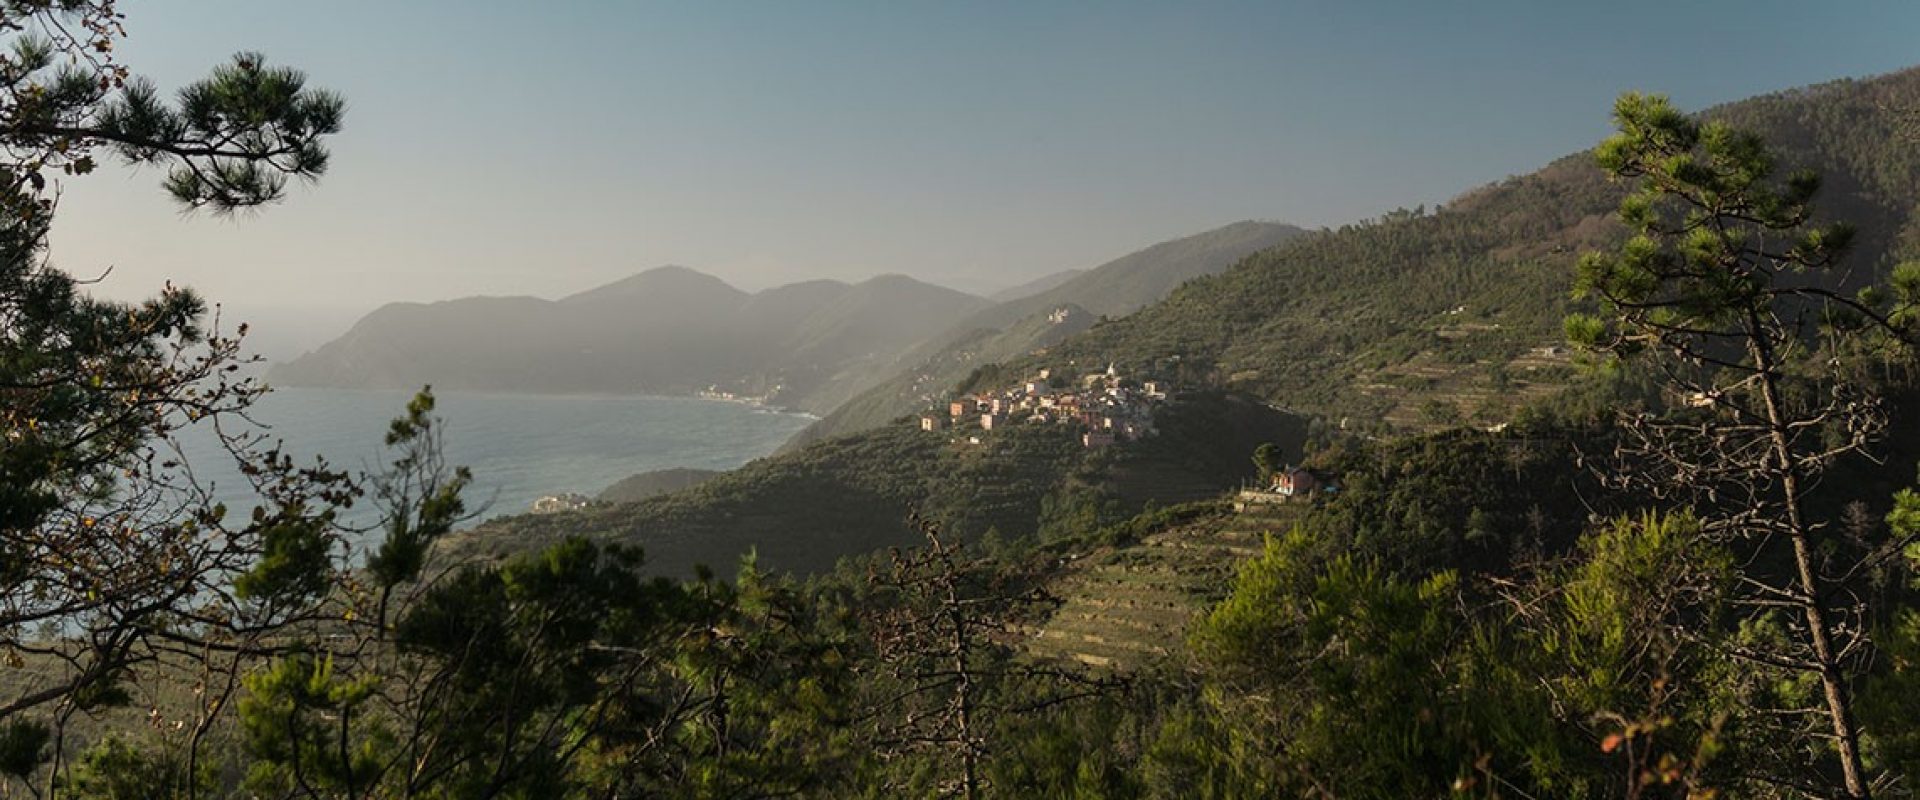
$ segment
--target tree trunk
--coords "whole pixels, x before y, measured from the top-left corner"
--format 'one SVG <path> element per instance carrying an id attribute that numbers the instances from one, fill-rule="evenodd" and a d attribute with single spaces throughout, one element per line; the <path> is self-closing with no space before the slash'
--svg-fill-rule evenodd
<path id="1" fill-rule="evenodd" d="M 1825 612 L 1820 583 L 1814 568 L 1808 527 L 1802 516 L 1799 471 L 1793 455 L 1779 396 L 1774 356 L 1765 330 L 1754 313 L 1749 311 L 1749 345 L 1755 364 L 1769 423 L 1772 457 L 1776 463 L 1787 517 L 1795 567 L 1815 662 L 1821 679 L 1848 797 L 1869 800 L 1871 796 L 1859 751 L 1859 732 L 1852 714 L 1848 688 L 1833 645 L 1830 625 Z"/>

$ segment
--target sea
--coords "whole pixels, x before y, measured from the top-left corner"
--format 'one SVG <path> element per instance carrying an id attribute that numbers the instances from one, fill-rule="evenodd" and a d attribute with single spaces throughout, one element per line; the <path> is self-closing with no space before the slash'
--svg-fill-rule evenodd
<path id="1" fill-rule="evenodd" d="M 477 521 L 492 516 L 525 513 L 540 496 L 572 492 L 590 496 L 635 473 L 668 468 L 730 469 L 771 453 L 815 418 L 741 403 L 686 397 L 638 396 L 581 396 L 435 391 L 448 464 L 470 467 L 474 480 L 465 495 Z M 412 391 L 311 388 L 277 388 L 259 400 L 247 414 L 269 438 L 283 442 L 283 451 L 303 465 L 320 455 L 335 469 L 374 470 L 391 458 L 381 442 L 391 420 L 403 414 Z M 200 482 L 213 482 L 213 495 L 235 512 L 245 513 L 259 503 L 212 431 L 189 428 L 178 439 Z"/>

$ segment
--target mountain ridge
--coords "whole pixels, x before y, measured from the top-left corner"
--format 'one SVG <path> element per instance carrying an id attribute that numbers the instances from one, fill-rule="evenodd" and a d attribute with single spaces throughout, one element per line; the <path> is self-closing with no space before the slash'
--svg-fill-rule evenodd
<path id="1" fill-rule="evenodd" d="M 364 316 L 342 336 L 268 371 L 268 381 L 278 384 L 408 389 L 426 383 L 454 389 L 560 392 L 581 391 L 673 393 L 716 391 L 807 409 L 807 393 L 865 361 L 888 358 L 989 302 L 982 298 L 901 275 L 882 275 L 855 283 L 826 280 L 804 281 L 749 293 L 713 276 L 683 266 L 657 267 L 554 300 L 523 296 L 462 298 L 425 303 L 388 303 Z"/>
<path id="2" fill-rule="evenodd" d="M 1048 288 L 987 307 L 901 354 L 893 363 L 870 368 L 862 380 L 843 387 L 847 391 L 818 422 L 799 433 L 785 448 L 789 451 L 812 441 L 873 428 L 925 406 L 979 365 L 1004 360 L 1056 344 L 1087 328 L 1101 317 L 1128 313 L 1158 300 L 1187 281 L 1224 270 L 1243 257 L 1309 232 L 1285 223 L 1246 220 L 1151 245 L 1079 273 Z"/>
<path id="3" fill-rule="evenodd" d="M 1023 283 L 997 291 L 987 295 L 988 299 L 997 302 L 1008 302 L 1018 300 L 1050 290 L 1087 272 L 1087 269 L 1067 269 L 1045 275 Z"/>

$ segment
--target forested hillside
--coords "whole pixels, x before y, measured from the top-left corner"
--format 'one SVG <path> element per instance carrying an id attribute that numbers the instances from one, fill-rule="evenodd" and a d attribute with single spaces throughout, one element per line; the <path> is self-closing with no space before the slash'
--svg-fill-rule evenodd
<path id="1" fill-rule="evenodd" d="M 1177 357 L 1190 377 L 1248 391 L 1289 408 L 1350 421 L 1349 428 L 1386 421 L 1403 428 L 1430 428 L 1459 421 L 1497 424 L 1520 402 L 1548 391 L 1568 375 L 1560 330 L 1579 253 L 1619 241 L 1625 232 L 1612 215 L 1627 187 L 1609 180 L 1585 153 L 1563 158 L 1537 172 L 1469 191 L 1441 208 L 1397 212 L 1366 223 L 1306 235 L 1246 259 L 1225 273 L 1192 281 L 1163 302 L 1088 330 L 1041 357 L 1016 360 L 1010 373 L 1044 363 L 1119 364 L 1144 368 Z M 1856 286 L 1885 270 L 1920 241 L 1914 213 L 1920 198 L 1920 150 L 1907 134 L 1901 110 L 1920 99 L 1920 70 L 1867 79 L 1844 81 L 1751 99 L 1708 111 L 1707 115 L 1754 131 L 1776 145 L 1788 166 L 1812 168 L 1825 177 L 1821 213 L 1859 227 L 1848 280 Z"/>
<path id="2" fill-rule="evenodd" d="M 725 473 L 711 470 L 684 468 L 670 468 L 635 474 L 621 480 L 599 492 L 594 499 L 609 503 L 621 503 L 636 502 L 656 496 L 690 488 Z"/>
<path id="3" fill-rule="evenodd" d="M 953 431 L 927 432 L 903 423 L 824 441 L 705 480 L 694 488 L 630 503 L 600 504 L 578 512 L 500 518 L 456 537 L 453 552 L 515 553 L 565 536 L 586 536 L 641 546 L 648 555 L 649 569 L 666 575 L 686 575 L 696 563 L 723 568 L 749 549 L 758 553 L 764 566 L 806 574 L 828 571 L 839 559 L 918 541 L 910 515 L 934 521 L 961 540 L 1043 538 L 1129 516 L 1150 502 L 1165 504 L 1210 498 L 1252 475 L 1251 450 L 1263 442 L 1277 442 L 1288 452 L 1301 453 L 1307 431 L 1304 421 L 1235 396 L 1210 391 L 1181 399 L 1160 413 L 1161 434 L 1132 446 L 1094 450 L 1083 447 L 1078 429 L 1057 425 L 1020 425 L 982 436 L 980 445 Z"/>

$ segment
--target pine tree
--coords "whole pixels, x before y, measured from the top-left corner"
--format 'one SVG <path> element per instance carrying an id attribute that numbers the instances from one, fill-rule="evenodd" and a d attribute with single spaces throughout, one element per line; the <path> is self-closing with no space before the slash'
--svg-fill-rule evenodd
<path id="1" fill-rule="evenodd" d="M 1850 590 L 1865 564 L 1884 557 L 1883 552 L 1848 552 L 1827 520 L 1815 519 L 1807 497 L 1822 473 L 1841 460 L 1868 452 L 1885 427 L 1885 413 L 1875 392 L 1848 371 L 1836 343 L 1861 337 L 1904 337 L 1920 282 L 1920 269 L 1905 267 L 1894 272 L 1893 292 L 1850 294 L 1844 260 L 1853 231 L 1844 224 L 1819 221 L 1812 203 L 1821 182 L 1809 172 L 1777 176 L 1776 159 L 1756 136 L 1683 114 L 1661 97 L 1626 94 L 1615 106 L 1618 133 L 1597 148 L 1598 161 L 1612 176 L 1638 183 L 1619 209 L 1633 235 L 1618 251 L 1588 254 L 1579 264 L 1576 294 L 1599 301 L 1608 318 L 1576 315 L 1566 322 L 1570 338 L 1589 347 L 1636 359 L 1663 378 L 1676 411 L 1665 415 L 1639 414 L 1624 420 L 1619 477 L 1625 484 L 1698 510 L 1704 534 L 1742 548 L 1743 630 L 1758 632 L 1726 653 L 1758 669 L 1810 678 L 1820 686 L 1812 715 L 1822 727 L 1786 732 L 1809 759 L 1831 748 L 1830 766 L 1844 797 L 1870 797 L 1871 777 L 1862 756 L 1855 683 L 1868 651 L 1869 618 Z M 1781 720 L 1807 719 L 1806 709 L 1779 708 Z"/>
<path id="2" fill-rule="evenodd" d="M 144 302 L 128 304 L 93 299 L 84 281 L 52 265 L 46 241 L 62 182 L 92 172 L 103 156 L 166 169 L 164 188 L 188 208 L 223 213 L 271 202 L 283 196 L 289 179 L 316 180 L 328 166 L 324 139 L 339 130 L 343 106 L 339 96 L 309 88 L 300 72 L 270 65 L 258 54 L 241 54 L 169 99 L 113 58 L 124 31 L 113 0 L 0 0 L 0 288 L 0 543 L 0 669 L 32 668 L 40 680 L 7 682 L 0 692 L 0 723 L 20 732 L 60 724 L 77 712 L 128 698 L 120 685 L 134 666 L 187 653 L 226 652 L 303 613 L 324 588 L 331 513 L 354 492 L 346 477 L 321 466 L 305 466 L 241 433 L 223 437 L 267 502 L 251 517 L 228 513 L 180 466 L 172 437 L 183 425 L 233 418 L 257 398 L 262 387 L 240 375 L 242 333 L 223 334 L 200 298 L 175 286 Z"/>

